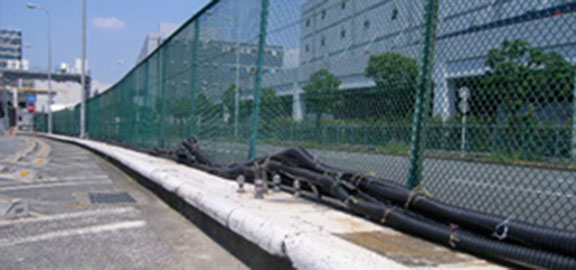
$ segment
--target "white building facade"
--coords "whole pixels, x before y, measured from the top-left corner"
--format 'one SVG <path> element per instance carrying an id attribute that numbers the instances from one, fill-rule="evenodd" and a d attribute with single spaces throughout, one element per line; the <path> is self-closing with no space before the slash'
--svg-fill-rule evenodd
<path id="1" fill-rule="evenodd" d="M 418 60 L 421 58 L 424 20 L 424 0 L 340 0 L 309 0 L 302 6 L 300 31 L 299 66 L 276 74 L 267 74 L 264 79 L 264 87 L 273 87 L 281 95 L 292 95 L 294 103 L 293 117 L 298 121 L 303 115 L 300 95 L 311 74 L 321 69 L 327 69 L 339 77 L 342 90 L 373 87 L 375 83 L 365 76 L 365 68 L 371 55 L 390 51 L 402 54 Z M 433 115 L 444 120 L 450 119 L 456 112 L 456 81 L 466 77 L 481 75 L 485 70 L 486 58 L 490 49 L 499 48 L 504 40 L 524 39 L 532 46 L 559 53 L 574 64 L 576 60 L 576 0 L 442 0 L 440 8 L 437 45 L 434 66 L 434 95 Z"/>

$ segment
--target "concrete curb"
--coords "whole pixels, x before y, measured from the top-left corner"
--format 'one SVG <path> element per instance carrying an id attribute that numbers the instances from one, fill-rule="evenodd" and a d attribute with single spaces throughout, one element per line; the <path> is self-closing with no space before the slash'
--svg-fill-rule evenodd
<path id="1" fill-rule="evenodd" d="M 268 196 L 263 200 L 254 199 L 250 192 L 240 194 L 236 192 L 237 187 L 235 183 L 176 163 L 172 161 L 151 156 L 104 143 L 56 135 L 45 135 L 49 138 L 78 144 L 105 155 L 161 186 L 167 191 L 176 194 L 190 205 L 207 215 L 225 227 L 253 243 L 272 255 L 288 258 L 296 269 L 408 269 L 408 267 L 342 239 L 334 234 L 387 230 L 369 222 L 321 205 L 314 204 L 285 193 L 278 193 Z"/>
<path id="2" fill-rule="evenodd" d="M 296 269 L 485 269 L 505 269 L 489 262 L 405 235 L 391 229 L 348 214 L 323 205 L 304 200 L 283 192 L 273 192 L 267 195 L 265 199 L 255 199 L 252 193 L 254 186 L 248 185 L 246 193 L 238 193 L 236 183 L 171 161 L 105 143 L 57 135 L 44 135 L 49 138 L 78 145 L 91 150 L 114 161 L 119 166 L 138 175 L 139 182 L 153 191 L 167 202 L 177 205 L 179 210 L 186 216 L 190 214 L 197 217 L 191 219 L 195 224 L 206 229 L 206 233 L 221 241 L 223 245 L 240 240 L 243 244 L 229 245 L 229 251 L 237 256 L 244 258 L 248 264 L 256 263 L 250 267 L 261 269 L 283 269 L 290 268 L 289 263 Z M 220 228 L 218 233 L 213 232 L 215 226 Z"/>

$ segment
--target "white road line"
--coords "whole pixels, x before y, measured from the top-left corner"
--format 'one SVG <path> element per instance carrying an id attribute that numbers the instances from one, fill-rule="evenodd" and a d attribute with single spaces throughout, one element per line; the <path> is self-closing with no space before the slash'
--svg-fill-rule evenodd
<path id="1" fill-rule="evenodd" d="M 120 230 L 140 228 L 145 226 L 147 224 L 143 221 L 130 221 L 128 222 L 123 222 L 100 225 L 81 228 L 62 231 L 58 231 L 25 237 L 19 239 L 9 240 L 0 240 L 0 247 L 6 247 L 15 245 L 24 244 L 61 238 L 80 235 L 89 234 L 95 234 Z"/>
<path id="2" fill-rule="evenodd" d="M 106 175 L 95 175 L 91 176 L 79 176 L 59 177 L 51 177 L 45 178 L 38 180 L 39 182 L 58 181 L 68 181 L 79 180 L 98 179 L 108 179 L 108 176 Z"/>
<path id="3" fill-rule="evenodd" d="M 92 180 L 105 179 L 109 179 L 107 175 L 84 176 L 62 177 L 50 177 L 39 179 L 32 180 L 22 181 L 13 180 L 15 178 L 9 178 L 4 175 L 0 175 L 0 176 L 13 181 L 5 182 L 0 182 L 0 188 L 5 187 L 16 186 L 20 186 L 34 184 L 40 184 L 54 182 L 62 182 L 78 180 Z M 13 175 L 8 175 L 11 177 Z"/>
<path id="4" fill-rule="evenodd" d="M 542 194 L 550 196 L 571 198 L 569 199 L 575 198 L 574 194 L 558 192 L 546 190 L 534 189 L 517 187 L 505 186 L 497 184 L 481 183 L 469 181 L 458 179 L 451 179 L 450 182 L 461 184 L 480 186 L 480 187 L 489 188 L 501 189 L 509 191 L 514 191 L 528 193 L 533 193 Z"/>
<path id="5" fill-rule="evenodd" d="M 40 216 L 32 218 L 28 218 L 13 220 L 8 220 L 0 221 L 0 226 L 7 225 L 20 224 L 24 223 L 25 224 L 40 222 L 61 220 L 66 219 L 70 219 L 82 217 L 98 216 L 105 215 L 110 215 L 125 214 L 131 212 L 136 212 L 136 209 L 132 207 L 123 207 L 121 208 L 114 208 L 106 209 L 92 210 L 70 213 L 58 214 L 54 215 Z"/>
<path id="6" fill-rule="evenodd" d="M 41 184 L 37 184 L 23 185 L 7 187 L 0 187 L 0 192 L 6 191 L 23 190 L 29 189 L 46 188 L 65 186 L 83 185 L 96 184 L 110 184 L 113 182 L 109 181 L 80 181 L 76 182 L 54 183 Z"/>

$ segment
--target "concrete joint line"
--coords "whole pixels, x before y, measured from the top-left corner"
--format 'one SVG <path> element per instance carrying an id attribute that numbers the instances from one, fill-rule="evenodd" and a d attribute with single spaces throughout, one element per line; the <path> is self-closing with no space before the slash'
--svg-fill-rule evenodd
<path id="1" fill-rule="evenodd" d="M 79 235 L 92 234 L 96 234 L 121 230 L 141 228 L 147 224 L 143 221 L 128 221 L 126 222 L 122 222 L 79 228 L 68 230 L 58 231 L 35 235 L 30 236 L 23 238 L 12 240 L 0 240 L 0 247 L 4 247 L 17 245 L 50 240 L 61 238 L 70 237 Z"/>

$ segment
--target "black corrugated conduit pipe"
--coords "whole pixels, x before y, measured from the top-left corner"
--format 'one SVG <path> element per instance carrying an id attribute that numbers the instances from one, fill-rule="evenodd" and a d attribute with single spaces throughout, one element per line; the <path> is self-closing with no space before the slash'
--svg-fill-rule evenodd
<path id="1" fill-rule="evenodd" d="M 417 192 L 412 191 L 397 183 L 369 175 L 346 171 L 323 164 L 303 148 L 291 148 L 270 156 L 256 158 L 245 162 L 230 164 L 216 164 L 201 152 L 195 139 L 189 139 L 174 151 L 155 149 L 149 152 L 154 155 L 169 158 L 181 163 L 232 180 L 241 175 L 250 183 L 259 175 L 271 176 L 275 174 L 282 175 L 282 182 L 289 185 L 297 179 L 318 187 L 320 194 L 342 201 L 353 213 L 359 214 L 399 230 L 449 247 L 494 260 L 506 262 L 520 267 L 560 269 L 576 269 L 575 249 L 576 241 L 575 233 L 522 223 L 508 219 L 465 209 L 443 203 Z"/>

